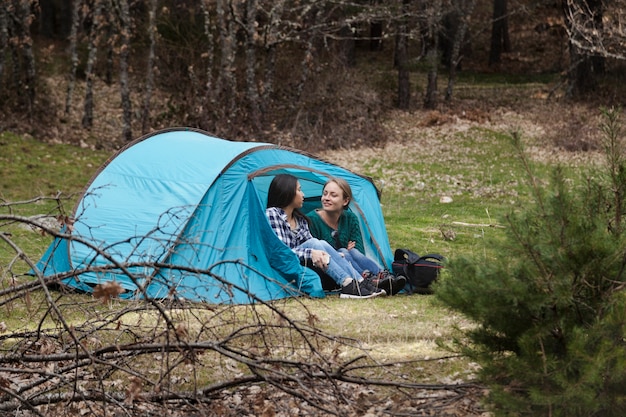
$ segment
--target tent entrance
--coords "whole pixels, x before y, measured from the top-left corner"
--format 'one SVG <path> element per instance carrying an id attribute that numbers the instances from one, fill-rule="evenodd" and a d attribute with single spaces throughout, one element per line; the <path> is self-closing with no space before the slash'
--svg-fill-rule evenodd
<path id="1" fill-rule="evenodd" d="M 279 174 L 291 174 L 298 178 L 303 192 L 305 196 L 305 203 L 302 209 L 303 213 L 322 206 L 320 201 L 324 185 L 331 177 L 328 173 L 312 170 L 308 170 L 304 167 L 296 165 L 277 165 L 258 170 L 249 174 L 248 179 L 252 181 L 263 208 L 267 203 L 267 197 L 269 186 L 274 177 Z"/>

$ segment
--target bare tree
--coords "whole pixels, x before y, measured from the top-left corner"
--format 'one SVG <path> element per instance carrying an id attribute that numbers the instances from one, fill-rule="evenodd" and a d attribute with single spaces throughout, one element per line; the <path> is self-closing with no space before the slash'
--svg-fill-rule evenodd
<path id="1" fill-rule="evenodd" d="M 424 99 L 424 108 L 431 109 L 437 108 L 438 100 L 437 82 L 438 76 L 439 52 L 438 42 L 440 25 L 442 16 L 442 0 L 436 0 L 425 6 L 423 22 L 425 26 L 424 28 L 426 35 L 424 40 L 426 45 L 426 60 L 428 69 L 426 93 Z"/>
<path id="2" fill-rule="evenodd" d="M 225 114 L 228 120 L 233 120 L 236 110 L 236 98 L 237 88 L 235 75 L 236 69 L 235 63 L 236 53 L 236 26 L 234 22 L 234 17 L 235 10 L 231 2 L 224 0 L 217 0 L 216 13 L 217 11 L 217 25 L 219 32 L 220 58 L 219 69 L 216 88 L 219 100 L 223 100 L 225 107 Z M 229 124 L 228 128 L 232 127 Z"/>
<path id="3" fill-rule="evenodd" d="M 82 126 L 87 129 L 91 129 L 93 125 L 93 110 L 94 106 L 93 97 L 93 90 L 94 72 L 97 59 L 98 47 L 100 35 L 99 30 L 103 20 L 103 16 L 102 12 L 105 0 L 95 0 L 89 37 L 87 65 L 85 73 L 86 85 L 84 104 L 84 110 L 82 120 Z"/>
<path id="4" fill-rule="evenodd" d="M 258 34 L 257 33 L 257 16 L 258 0 L 246 0 L 246 19 L 245 30 L 247 39 L 246 52 L 246 92 L 248 107 L 249 118 L 251 123 L 255 130 L 259 130 L 261 126 L 260 116 L 259 109 L 260 111 L 259 94 L 257 84 L 257 59 L 256 54 Z"/>
<path id="5" fill-rule="evenodd" d="M 148 133 L 150 120 L 150 104 L 152 99 L 152 95 L 154 87 L 154 75 L 156 63 L 155 52 L 157 36 L 156 17 L 158 0 L 150 0 L 148 13 L 149 13 L 148 25 L 149 47 L 147 62 L 145 82 L 145 87 L 141 118 L 142 128 L 142 133 L 144 134 Z"/>
<path id="6" fill-rule="evenodd" d="M 448 101 L 452 99 L 454 85 L 456 80 L 457 69 L 463 57 L 460 54 L 462 45 L 466 37 L 468 27 L 468 23 L 470 19 L 476 4 L 476 0 L 458 0 L 453 2 L 455 8 L 454 13 L 458 16 L 459 24 L 454 33 L 450 58 L 448 83 L 445 96 L 445 100 Z"/>
<path id="7" fill-rule="evenodd" d="M 263 73 L 261 95 L 261 113 L 264 114 L 267 109 L 274 90 L 274 82 L 276 67 L 276 60 L 277 48 L 280 42 L 280 34 L 278 30 L 280 17 L 283 12 L 285 0 L 275 1 L 266 17 L 267 23 L 261 31 L 265 55 L 265 68 Z"/>
<path id="8" fill-rule="evenodd" d="M 28 116 L 32 115 L 36 93 L 36 76 L 35 59 L 33 49 L 33 41 L 30 31 L 31 26 L 34 16 L 31 11 L 33 0 L 13 0 L 11 1 L 5 1 L 3 5 L 4 13 L 4 26 L 2 31 L 11 35 L 7 40 L 10 48 L 13 61 L 13 74 L 15 91 L 22 100 L 21 104 L 25 105 Z"/>
<path id="9" fill-rule="evenodd" d="M 128 0 L 117 0 L 118 2 L 120 17 L 119 21 L 120 45 L 119 59 L 120 63 L 120 73 L 119 77 L 123 119 L 122 128 L 122 137 L 127 141 L 133 140 L 132 129 L 132 114 L 131 109 L 132 107 L 130 95 L 129 65 L 129 59 L 131 47 L 130 43 L 131 33 L 131 20 Z"/>
<path id="10" fill-rule="evenodd" d="M 205 90 L 204 94 L 202 97 L 202 105 L 201 122 L 204 124 L 208 124 L 210 119 L 210 114 L 215 114 L 216 96 L 216 92 L 214 88 L 214 77 L 213 73 L 214 69 L 214 62 L 215 44 L 211 19 L 211 12 L 209 0 L 201 0 L 201 8 L 203 16 L 203 23 L 204 34 L 207 40 L 206 44 L 205 55 L 206 78 L 204 90 Z"/>
<path id="11" fill-rule="evenodd" d="M 578 96 L 592 92 L 597 83 L 597 77 L 605 72 L 605 59 L 626 60 L 626 31 L 622 23 L 626 15 L 625 8 L 626 4 L 622 1 L 607 3 L 597 0 L 568 0 L 563 2 L 563 10 L 569 45 L 571 68 L 569 72 L 569 84 L 570 94 Z M 610 14 L 610 18 L 604 19 Z"/>
<path id="12" fill-rule="evenodd" d="M 70 41 L 69 54 L 71 63 L 65 103 L 65 115 L 67 116 L 71 113 L 72 98 L 76 82 L 76 76 L 79 60 L 77 48 L 78 42 L 78 33 L 81 22 L 81 10 L 83 6 L 83 0 L 74 0 L 72 3 L 72 20 L 69 39 Z"/>
<path id="13" fill-rule="evenodd" d="M 409 59 L 408 45 L 409 41 L 408 30 L 408 24 L 406 16 L 407 13 L 403 13 L 402 18 L 398 20 L 395 51 L 396 51 L 396 64 L 398 68 L 398 108 L 407 110 L 410 105 L 411 88 L 410 84 Z M 407 10 L 411 0 L 402 0 L 402 10 Z"/>
<path id="14" fill-rule="evenodd" d="M 0 80 L 2 80 L 4 75 L 4 71 L 6 59 L 5 56 L 8 44 L 8 14 L 5 6 L 0 4 Z"/>
<path id="15" fill-rule="evenodd" d="M 508 0 L 493 0 L 493 14 L 491 38 L 491 44 L 489 58 L 489 64 L 492 65 L 500 62 L 502 52 L 509 52 L 511 48 L 508 25 Z"/>

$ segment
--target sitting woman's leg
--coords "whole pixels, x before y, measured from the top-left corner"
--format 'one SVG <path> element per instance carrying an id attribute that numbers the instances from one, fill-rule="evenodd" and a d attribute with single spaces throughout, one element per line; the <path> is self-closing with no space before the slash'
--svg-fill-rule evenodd
<path id="1" fill-rule="evenodd" d="M 381 271 L 381 267 L 373 260 L 367 257 L 360 252 L 356 249 L 347 250 L 346 248 L 340 248 L 338 251 L 349 261 L 358 272 L 362 275 L 365 270 L 369 270 L 372 274 L 377 275 Z"/>
<path id="2" fill-rule="evenodd" d="M 341 286 L 346 285 L 348 279 L 352 279 L 357 281 L 361 281 L 361 274 L 340 254 L 328 243 L 328 242 L 314 238 L 307 241 L 300 246 L 326 251 L 330 256 L 330 261 L 325 271 L 330 276 Z"/>

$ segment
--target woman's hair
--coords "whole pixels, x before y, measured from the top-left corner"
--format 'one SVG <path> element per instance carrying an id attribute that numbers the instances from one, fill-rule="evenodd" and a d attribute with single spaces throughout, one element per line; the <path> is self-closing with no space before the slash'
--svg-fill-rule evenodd
<path id="1" fill-rule="evenodd" d="M 283 208 L 288 206 L 293 201 L 296 194 L 298 179 L 294 176 L 290 174 L 278 174 L 273 179 L 269 187 L 268 193 L 267 208 L 276 207 Z"/>
<path id="2" fill-rule="evenodd" d="M 335 177 L 331 178 L 325 183 L 324 187 L 325 189 L 326 185 L 332 182 L 336 183 L 342 191 L 344 199 L 348 198 L 348 204 L 347 204 L 342 208 L 346 209 L 349 205 L 352 200 L 353 200 L 353 196 L 351 188 L 347 181 L 341 178 L 333 178 Z"/>

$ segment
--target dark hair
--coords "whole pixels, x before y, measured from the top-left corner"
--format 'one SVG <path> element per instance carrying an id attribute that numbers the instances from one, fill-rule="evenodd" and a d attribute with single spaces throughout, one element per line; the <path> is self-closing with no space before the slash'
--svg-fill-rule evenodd
<path id="1" fill-rule="evenodd" d="M 294 176 L 290 174 L 279 174 L 274 177 L 269 187 L 268 194 L 267 207 L 276 207 L 283 208 L 289 205 L 295 198 L 298 179 Z"/>

